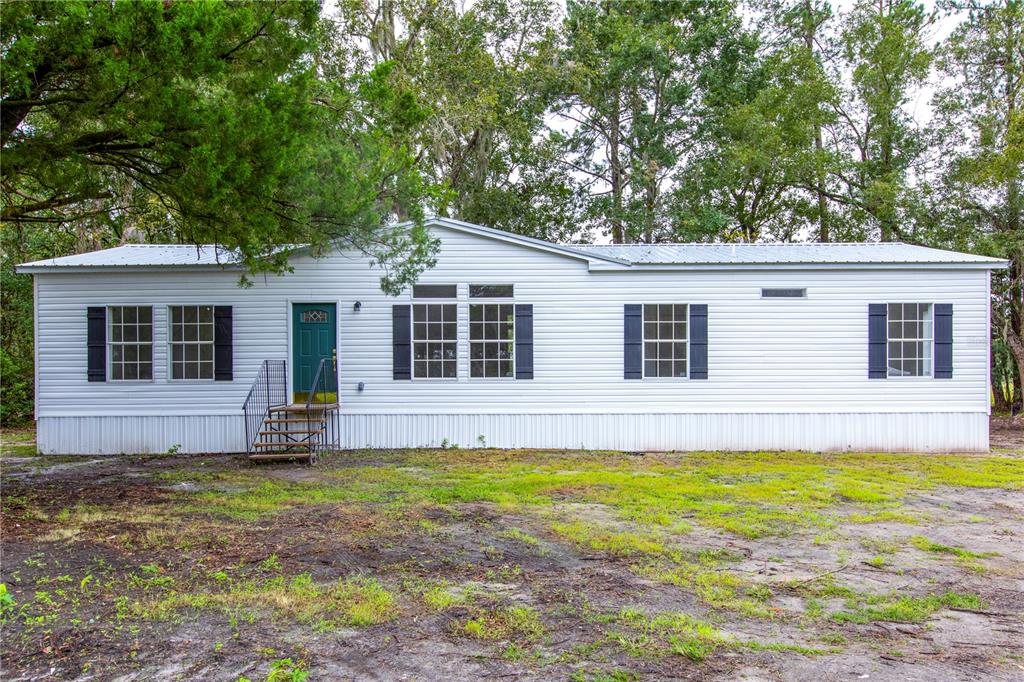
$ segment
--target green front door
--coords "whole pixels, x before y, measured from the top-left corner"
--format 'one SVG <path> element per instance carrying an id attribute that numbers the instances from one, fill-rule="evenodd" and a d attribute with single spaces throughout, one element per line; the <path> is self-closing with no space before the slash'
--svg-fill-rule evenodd
<path id="1" fill-rule="evenodd" d="M 325 360 L 326 390 L 330 395 L 316 397 L 318 401 L 332 402 L 336 401 L 336 343 L 337 339 L 336 308 L 335 303 L 294 303 L 292 312 L 293 336 L 293 390 L 295 401 L 304 401 L 308 397 L 321 360 Z"/>

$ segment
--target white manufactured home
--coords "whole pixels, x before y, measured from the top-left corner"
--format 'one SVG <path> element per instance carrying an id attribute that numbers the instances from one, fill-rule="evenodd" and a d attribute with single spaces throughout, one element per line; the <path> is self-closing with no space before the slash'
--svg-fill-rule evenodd
<path id="1" fill-rule="evenodd" d="M 779 450 L 982 451 L 988 449 L 990 271 L 1005 265 L 1001 260 L 902 244 L 558 245 L 448 219 L 431 219 L 428 227 L 441 244 L 435 265 L 397 299 L 380 292 L 380 272 L 363 253 L 336 252 L 317 259 L 298 247 L 290 255 L 290 273 L 256 278 L 251 287 L 239 287 L 242 271 L 212 247 L 133 245 L 20 265 L 35 277 L 36 409 L 39 448 L 43 453 L 242 452 L 271 454 L 312 444 L 357 448 L 466 446 L 640 450 Z"/>

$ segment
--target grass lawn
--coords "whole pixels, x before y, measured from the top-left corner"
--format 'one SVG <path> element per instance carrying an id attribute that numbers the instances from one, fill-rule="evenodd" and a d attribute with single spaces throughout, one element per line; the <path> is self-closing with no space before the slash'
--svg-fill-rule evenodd
<path id="1" fill-rule="evenodd" d="M 4 676 L 75 676 L 242 680 L 363 679 L 560 679 L 571 680 L 750 679 L 1019 679 L 1024 673 L 1024 458 L 1013 453 L 985 456 L 771 453 L 628 454 L 609 452 L 466 450 L 358 451 L 326 457 L 314 468 L 295 465 L 250 466 L 238 457 L 53 458 L 34 456 L 29 434 L 4 434 L 0 608 L 4 628 Z"/>

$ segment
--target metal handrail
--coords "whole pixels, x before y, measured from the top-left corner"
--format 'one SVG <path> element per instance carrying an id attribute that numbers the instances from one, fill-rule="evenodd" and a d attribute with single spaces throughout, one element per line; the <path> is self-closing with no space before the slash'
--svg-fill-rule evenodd
<path id="1" fill-rule="evenodd" d="M 261 428 L 270 413 L 270 408 L 287 404 L 287 383 L 286 360 L 264 360 L 243 405 L 243 410 L 246 432 L 246 453 L 251 454 Z"/>
<path id="2" fill-rule="evenodd" d="M 306 413 L 308 417 L 312 414 L 311 409 L 315 406 L 314 398 L 320 394 L 324 398 L 317 402 L 323 406 L 318 418 L 322 423 L 323 428 L 317 435 L 316 439 L 310 438 L 309 448 L 311 455 L 320 450 L 326 450 L 331 446 L 338 446 L 337 431 L 337 411 L 327 409 L 337 405 L 338 401 L 336 396 L 335 403 L 328 403 L 326 396 L 330 388 L 337 392 L 336 381 L 327 381 L 332 375 L 326 368 L 329 360 L 325 358 L 320 360 L 317 370 L 314 376 L 306 402 Z"/>

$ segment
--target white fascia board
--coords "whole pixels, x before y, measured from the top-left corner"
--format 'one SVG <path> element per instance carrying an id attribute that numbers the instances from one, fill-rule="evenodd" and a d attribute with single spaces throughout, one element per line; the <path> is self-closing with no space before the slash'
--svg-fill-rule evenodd
<path id="1" fill-rule="evenodd" d="M 63 266 L 41 265 L 26 265 L 17 265 L 14 270 L 18 274 L 91 273 L 98 272 L 105 273 L 128 272 L 181 271 L 185 272 L 202 271 L 243 271 L 245 267 L 237 264 L 218 264 L 187 265 L 183 264 L 169 265 L 152 264 L 148 265 L 97 265 L 85 266 L 67 265 Z"/>
<path id="2" fill-rule="evenodd" d="M 721 270 L 868 270 L 917 269 L 980 270 L 1004 269 L 1008 267 L 1008 261 L 998 262 L 973 262 L 925 263 L 905 262 L 883 263 L 738 263 L 716 264 L 635 264 L 630 267 L 622 267 L 614 265 L 592 264 L 589 271 L 698 271 Z"/>

